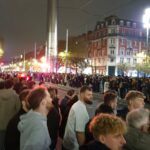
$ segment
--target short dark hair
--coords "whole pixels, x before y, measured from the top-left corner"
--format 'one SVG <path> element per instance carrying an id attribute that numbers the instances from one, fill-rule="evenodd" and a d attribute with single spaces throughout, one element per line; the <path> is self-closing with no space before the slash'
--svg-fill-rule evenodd
<path id="1" fill-rule="evenodd" d="M 34 110 L 34 109 L 38 108 L 41 102 L 46 96 L 46 91 L 45 93 L 46 89 L 47 88 L 42 87 L 38 87 L 38 88 L 33 89 L 30 93 L 27 98 L 28 103 L 29 101 L 30 108 Z"/>
<path id="2" fill-rule="evenodd" d="M 0 89 L 4 89 L 5 87 L 5 82 L 4 81 L 0 81 Z"/>
<path id="3" fill-rule="evenodd" d="M 27 97 L 31 90 L 30 89 L 26 89 L 22 91 L 19 95 L 20 102 L 21 101 L 25 101 Z"/>
<path id="4" fill-rule="evenodd" d="M 85 91 L 88 91 L 86 90 L 91 91 L 92 91 L 92 88 L 88 86 L 82 86 L 80 90 L 80 93 L 85 93 Z"/>
<path id="5" fill-rule="evenodd" d="M 8 78 L 5 82 L 5 88 L 8 89 L 12 87 L 14 85 L 13 80 L 9 79 Z"/>
<path id="6" fill-rule="evenodd" d="M 111 101 L 113 101 L 116 97 L 117 99 L 117 95 L 113 92 L 106 92 L 104 95 L 104 104 L 109 105 Z"/>
<path id="7" fill-rule="evenodd" d="M 73 96 L 73 95 L 75 92 L 75 90 L 73 89 L 71 89 L 67 91 L 67 95 L 72 96 Z"/>

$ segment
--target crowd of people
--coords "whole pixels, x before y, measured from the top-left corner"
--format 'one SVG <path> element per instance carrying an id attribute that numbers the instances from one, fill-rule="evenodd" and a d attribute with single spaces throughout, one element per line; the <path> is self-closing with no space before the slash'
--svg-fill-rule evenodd
<path id="1" fill-rule="evenodd" d="M 51 82 L 56 84 L 55 80 L 59 81 L 60 77 L 64 80 L 64 75 L 59 74 L 47 80 L 42 74 L 33 76 L 31 80 L 27 80 L 24 78 L 20 78 L 13 74 L 0 74 L 0 150 L 149 150 L 150 138 L 150 110 L 145 108 L 145 100 L 148 99 L 148 93 L 144 92 L 143 85 L 149 86 L 149 78 L 137 79 L 133 79 L 126 77 L 110 77 L 90 76 L 80 75 L 81 82 L 80 83 L 80 91 L 78 95 L 75 89 L 70 88 L 62 99 L 58 96 L 58 89 L 49 84 L 45 84 L 45 82 Z M 93 95 L 94 85 L 89 82 L 93 77 L 99 85 L 103 80 L 103 84 L 97 87 L 103 88 L 103 98 L 96 108 L 95 112 L 95 116 L 89 117 L 89 113 L 87 109 L 87 105 L 91 105 L 93 102 Z M 127 107 L 122 110 L 118 110 L 118 99 L 119 95 L 127 103 Z M 70 81 L 76 82 L 75 78 L 79 75 L 68 75 L 67 80 L 69 85 L 74 84 Z M 121 87 L 126 87 L 122 96 Z M 33 81 L 38 78 L 39 82 Z M 121 81 L 118 86 L 117 82 Z M 61 84 L 58 81 L 57 84 Z M 54 74 L 49 74 L 53 76 Z"/>
<path id="2" fill-rule="evenodd" d="M 65 74 L 55 73 L 46 73 L 48 74 L 42 73 L 34 73 L 33 76 L 35 80 L 43 81 L 46 82 L 50 82 L 56 84 L 67 85 L 71 87 L 79 88 L 83 86 L 84 85 L 90 86 L 92 88 L 93 92 L 98 92 L 103 93 L 109 89 L 114 90 L 116 91 L 121 98 L 124 98 L 127 92 L 131 90 L 137 90 L 142 92 L 145 94 L 147 101 L 150 101 L 150 78 L 145 77 L 141 78 L 135 77 L 136 78 L 125 76 L 108 76 L 94 75 L 76 74 L 67 74 L 66 77 L 66 82 L 65 79 Z"/>

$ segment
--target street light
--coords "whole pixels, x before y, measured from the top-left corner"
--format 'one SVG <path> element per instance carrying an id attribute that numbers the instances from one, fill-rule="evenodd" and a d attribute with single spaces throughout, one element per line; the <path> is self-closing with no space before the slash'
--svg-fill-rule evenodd
<path id="1" fill-rule="evenodd" d="M 150 22 L 150 8 L 147 8 L 145 11 L 145 15 L 144 13 L 143 18 L 144 28 L 148 29 L 147 30 L 147 42 L 146 40 L 147 44 L 146 42 L 147 46 L 147 54 L 149 54 L 149 40 L 148 42 L 149 38 L 149 34 Z"/>

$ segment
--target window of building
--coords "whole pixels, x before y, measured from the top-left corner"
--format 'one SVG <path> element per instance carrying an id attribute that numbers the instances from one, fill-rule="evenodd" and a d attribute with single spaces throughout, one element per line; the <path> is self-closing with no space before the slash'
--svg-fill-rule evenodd
<path id="1" fill-rule="evenodd" d="M 130 55 L 130 51 L 128 50 L 127 49 L 126 55 Z"/>
<path id="2" fill-rule="evenodd" d="M 133 28 L 136 28 L 136 23 L 133 23 Z"/>
<path id="3" fill-rule="evenodd" d="M 133 64 L 136 64 L 137 63 L 137 59 L 133 59 Z"/>
<path id="4" fill-rule="evenodd" d="M 115 39 L 113 38 L 111 38 L 111 44 L 115 44 Z"/>
<path id="5" fill-rule="evenodd" d="M 127 27 L 130 27 L 130 22 L 128 20 L 127 25 Z"/>
<path id="6" fill-rule="evenodd" d="M 132 48 L 132 41 L 131 40 L 127 40 L 127 46 L 128 48 Z"/>
<path id="7" fill-rule="evenodd" d="M 105 25 L 108 26 L 108 21 L 107 22 L 106 20 Z"/>
<path id="8" fill-rule="evenodd" d="M 111 49 L 110 54 L 113 55 L 114 55 L 114 49 Z"/>
<path id="9" fill-rule="evenodd" d="M 121 42 L 121 44 L 124 45 L 124 39 L 122 37 Z"/>
<path id="10" fill-rule="evenodd" d="M 124 58 L 120 58 L 120 63 L 123 64 L 124 62 Z"/>
<path id="11" fill-rule="evenodd" d="M 121 48 L 120 51 L 120 55 L 122 55 L 123 57 L 125 49 L 126 48 Z"/>
<path id="12" fill-rule="evenodd" d="M 116 33 L 115 30 L 115 28 L 112 28 L 111 31 L 111 33 Z"/>
<path id="13" fill-rule="evenodd" d="M 111 24 L 114 25 L 116 25 L 116 23 L 115 19 L 112 19 L 112 20 Z"/>
<path id="14" fill-rule="evenodd" d="M 122 20 L 120 20 L 120 26 L 124 26 L 124 21 Z"/>
<path id="15" fill-rule="evenodd" d="M 97 28 L 98 31 L 100 29 L 100 25 L 98 23 Z"/>
<path id="16" fill-rule="evenodd" d="M 137 41 L 134 41 L 134 46 L 137 46 Z"/>
<path id="17" fill-rule="evenodd" d="M 110 62 L 114 62 L 114 59 L 112 58 L 111 57 Z"/>
<path id="18" fill-rule="evenodd" d="M 101 63 L 101 57 L 99 60 L 99 63 Z"/>
<path id="19" fill-rule="evenodd" d="M 130 58 L 127 58 L 127 63 L 130 63 Z"/>
<path id="20" fill-rule="evenodd" d="M 102 29 L 104 26 L 103 22 L 101 25 Z"/>

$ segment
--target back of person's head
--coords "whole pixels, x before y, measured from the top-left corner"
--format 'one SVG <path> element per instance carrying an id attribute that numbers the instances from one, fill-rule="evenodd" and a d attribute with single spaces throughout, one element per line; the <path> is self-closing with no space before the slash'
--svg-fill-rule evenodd
<path id="1" fill-rule="evenodd" d="M 0 89 L 4 89 L 5 87 L 5 82 L 4 81 L 0 81 Z"/>
<path id="2" fill-rule="evenodd" d="M 140 109 L 136 109 L 128 113 L 126 120 L 128 126 L 133 127 L 139 129 L 141 129 L 142 126 L 147 124 L 149 123 L 150 111 L 147 109 L 142 108 Z"/>
<path id="3" fill-rule="evenodd" d="M 46 89 L 43 87 L 40 87 L 33 89 L 29 94 L 27 98 L 27 100 L 29 104 L 31 109 L 35 110 L 36 109 L 40 106 L 41 101 L 46 97 Z"/>
<path id="4" fill-rule="evenodd" d="M 33 89 L 36 84 L 35 81 L 30 81 L 26 84 L 28 84 L 28 88 L 31 89 Z"/>
<path id="5" fill-rule="evenodd" d="M 57 89 L 53 87 L 48 87 L 47 89 L 50 94 L 52 99 L 54 99 L 57 95 Z"/>
<path id="6" fill-rule="evenodd" d="M 131 111 L 135 109 L 142 108 L 144 107 L 145 102 L 144 101 L 145 97 L 143 93 L 138 91 L 133 90 L 131 91 L 130 91 L 126 94 L 125 99 L 127 102 L 129 111 Z"/>
<path id="7" fill-rule="evenodd" d="M 71 89 L 67 91 L 67 95 L 71 97 L 72 96 L 74 96 L 72 95 L 76 92 L 75 91 L 74 89 Z"/>
<path id="8" fill-rule="evenodd" d="M 96 109 L 95 115 L 97 115 L 101 113 L 112 114 L 114 114 L 113 110 L 110 106 L 102 104 L 98 109 Z"/>
<path id="9" fill-rule="evenodd" d="M 5 82 L 5 88 L 8 89 L 13 87 L 13 80 L 9 79 L 8 78 Z"/>
<path id="10" fill-rule="evenodd" d="M 135 99 L 140 98 L 145 99 L 145 97 L 143 93 L 139 91 L 133 90 L 130 91 L 126 94 L 125 99 L 129 105 L 130 103 L 130 101 L 134 101 Z"/>
<path id="11" fill-rule="evenodd" d="M 15 82 L 13 89 L 17 92 L 15 93 L 20 94 L 20 92 L 21 92 L 23 88 L 23 84 L 21 82 L 17 82 L 16 84 Z"/>
<path id="12" fill-rule="evenodd" d="M 106 114 L 101 113 L 101 114 L 98 115 L 93 118 L 90 124 L 90 131 L 92 132 L 95 139 L 99 139 L 99 136 L 102 135 L 116 134 L 117 133 L 124 134 L 126 131 L 126 126 L 124 122 L 118 117 L 114 115 Z"/>
<path id="13" fill-rule="evenodd" d="M 30 89 L 26 89 L 22 91 L 19 95 L 20 102 L 21 101 L 26 101 L 26 99 L 31 90 Z"/>
<path id="14" fill-rule="evenodd" d="M 113 92 L 109 91 L 109 92 L 104 93 L 104 104 L 108 105 L 113 101 L 117 99 L 117 95 Z"/>

